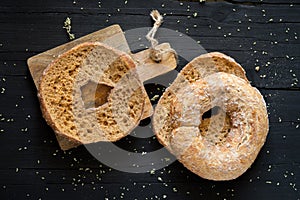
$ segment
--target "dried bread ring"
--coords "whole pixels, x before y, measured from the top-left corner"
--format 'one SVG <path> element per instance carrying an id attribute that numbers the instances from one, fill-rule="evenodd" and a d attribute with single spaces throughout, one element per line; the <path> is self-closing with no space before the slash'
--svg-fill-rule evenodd
<path id="1" fill-rule="evenodd" d="M 84 43 L 75 47 L 64 53 L 47 67 L 42 76 L 39 87 L 39 98 L 43 115 L 49 125 L 54 129 L 61 148 L 66 150 L 78 145 L 102 141 L 115 141 L 129 134 L 131 130 L 137 126 L 141 118 L 144 106 L 145 95 L 143 86 L 138 76 L 134 62 L 131 57 L 124 53 L 100 43 Z"/>
<path id="2" fill-rule="evenodd" d="M 175 84 L 179 79 L 184 80 L 181 73 L 159 101 L 154 114 L 154 129 L 158 140 L 170 150 L 184 166 L 196 174 L 206 179 L 213 180 L 229 180 L 237 178 L 247 170 L 254 161 L 265 141 L 268 131 L 268 119 L 265 102 L 258 90 L 250 85 L 248 81 L 233 74 L 221 72 L 212 73 L 193 81 L 181 81 Z M 204 116 L 209 112 L 211 112 L 210 116 Z M 201 69 L 205 71 L 205 66 Z"/>

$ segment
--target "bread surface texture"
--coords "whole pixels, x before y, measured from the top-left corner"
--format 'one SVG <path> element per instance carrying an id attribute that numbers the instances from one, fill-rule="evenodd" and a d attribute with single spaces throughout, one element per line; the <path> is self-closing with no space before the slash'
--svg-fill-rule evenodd
<path id="1" fill-rule="evenodd" d="M 243 79 L 248 82 L 245 73 L 244 69 L 232 58 L 222 53 L 216 52 L 206 53 L 195 58 L 184 67 L 180 72 L 177 77 L 170 86 L 169 86 L 161 97 L 157 105 L 155 110 L 155 114 L 153 118 L 153 127 L 155 134 L 159 137 L 157 137 L 160 142 L 161 143 L 168 148 L 169 144 L 169 138 L 170 134 L 167 134 L 170 132 L 171 118 L 170 101 L 175 98 L 179 89 L 187 85 L 214 73 L 223 72 L 233 74 Z"/>
<path id="2" fill-rule="evenodd" d="M 41 77 L 39 88 L 39 98 L 43 115 L 47 122 L 54 130 L 61 148 L 66 150 L 79 145 L 102 141 L 115 141 L 129 134 L 131 130 L 137 126 L 141 118 L 143 111 L 145 99 L 145 94 L 144 89 L 136 71 L 135 65 L 132 59 L 126 54 L 111 48 L 101 43 L 84 43 L 75 47 L 61 55 L 48 66 Z"/>
<path id="3" fill-rule="evenodd" d="M 196 174 L 206 179 L 213 180 L 231 180 L 237 178 L 249 168 L 256 158 L 267 137 L 268 129 L 268 117 L 265 102 L 258 90 L 250 85 L 241 66 L 231 58 L 220 53 L 209 53 L 196 58 L 184 67 L 175 80 L 162 96 L 155 109 L 153 120 L 153 125 L 154 131 L 158 139 L 170 152 L 174 154 L 183 165 Z"/>

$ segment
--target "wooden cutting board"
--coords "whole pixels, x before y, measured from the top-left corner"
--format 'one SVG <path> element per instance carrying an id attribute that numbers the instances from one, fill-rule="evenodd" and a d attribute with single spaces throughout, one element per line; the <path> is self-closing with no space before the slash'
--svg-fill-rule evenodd
<path id="1" fill-rule="evenodd" d="M 50 63 L 63 53 L 69 50 L 79 44 L 86 42 L 101 42 L 121 51 L 128 53 L 135 60 L 138 73 L 142 82 L 143 82 L 152 78 L 168 72 L 176 68 L 177 62 L 174 54 L 172 52 L 163 54 L 162 60 L 159 64 L 153 61 L 149 58 L 150 51 L 149 49 L 132 54 L 129 47 L 124 34 L 120 26 L 116 24 L 92 33 L 67 43 L 56 47 L 34 56 L 29 58 L 27 62 L 31 75 L 38 90 L 40 78 L 43 72 Z M 153 114 L 153 109 L 149 98 L 145 98 L 145 104 L 142 119 L 145 119 Z M 170 49 L 170 45 L 168 43 L 164 43 L 157 46 L 157 49 Z M 77 145 L 70 143 L 70 147 L 77 146 Z M 145 90 L 144 92 L 146 96 L 147 95 Z"/>

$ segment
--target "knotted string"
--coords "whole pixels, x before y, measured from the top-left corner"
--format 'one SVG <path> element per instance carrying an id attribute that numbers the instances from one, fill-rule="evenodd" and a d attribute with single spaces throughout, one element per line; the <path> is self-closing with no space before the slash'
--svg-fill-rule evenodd
<path id="1" fill-rule="evenodd" d="M 162 23 L 163 22 L 163 18 L 158 11 L 159 10 L 154 10 L 152 11 L 151 11 L 150 15 L 154 21 L 155 22 L 152 28 L 148 33 L 146 36 L 146 37 L 149 41 L 151 44 L 151 48 L 150 57 L 153 61 L 157 62 L 161 62 L 163 53 L 170 52 L 174 53 L 174 54 L 177 60 L 177 54 L 175 50 L 171 48 L 171 49 L 166 50 L 162 51 L 156 48 L 157 44 L 158 46 L 158 41 L 154 38 L 156 33 L 158 29 Z"/>
<path id="2" fill-rule="evenodd" d="M 163 22 L 163 18 L 157 10 L 153 10 L 150 14 L 150 15 L 155 22 L 152 28 L 148 33 L 146 36 L 146 37 L 151 43 L 152 48 L 154 48 L 158 45 L 158 41 L 154 38 L 157 31 L 159 27 L 162 23 Z"/>

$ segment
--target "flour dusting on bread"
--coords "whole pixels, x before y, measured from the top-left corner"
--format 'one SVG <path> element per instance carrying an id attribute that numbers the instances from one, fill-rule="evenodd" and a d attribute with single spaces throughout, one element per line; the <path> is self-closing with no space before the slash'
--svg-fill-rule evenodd
<path id="1" fill-rule="evenodd" d="M 165 92 L 160 99 L 154 113 L 153 122 L 155 134 L 158 139 L 170 152 L 174 154 L 183 165 L 196 174 L 204 178 L 212 180 L 229 180 L 234 179 L 241 175 L 251 166 L 264 143 L 268 132 L 268 119 L 265 102 L 258 90 L 250 85 L 246 77 L 243 68 L 231 58 L 223 54 L 214 52 L 202 55 L 196 58 L 185 66 L 171 85 Z"/>

